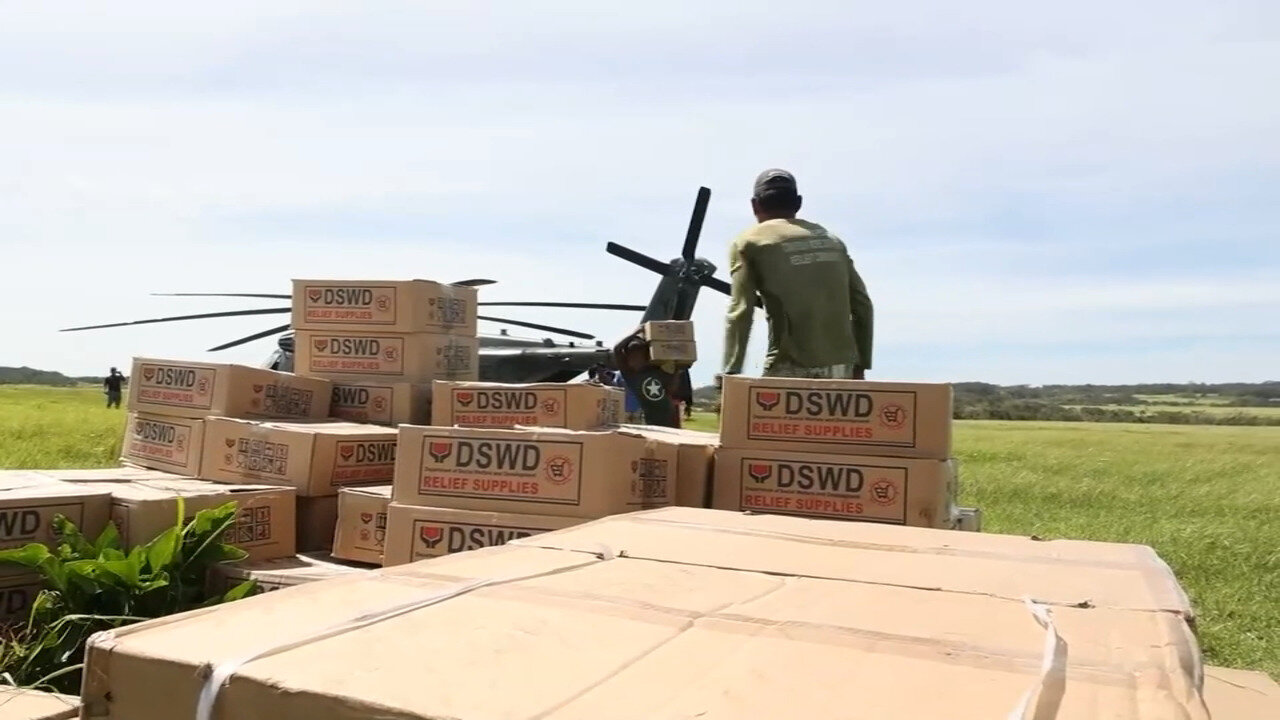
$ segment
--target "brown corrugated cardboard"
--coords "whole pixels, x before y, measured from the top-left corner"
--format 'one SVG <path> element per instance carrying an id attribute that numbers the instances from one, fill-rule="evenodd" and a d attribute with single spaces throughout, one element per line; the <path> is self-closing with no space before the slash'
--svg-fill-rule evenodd
<path id="1" fill-rule="evenodd" d="M 694 325 L 692 321 L 652 321 L 644 323 L 642 330 L 644 338 L 650 342 L 659 341 L 668 341 L 691 342 L 695 341 Z"/>
<path id="2" fill-rule="evenodd" d="M 199 475 L 203 444 L 203 420 L 138 413 L 130 413 L 127 421 L 120 460 L 140 466 L 193 477 Z"/>
<path id="3" fill-rule="evenodd" d="M 1200 665 L 1195 639 L 1179 611 L 1187 606 L 1174 578 L 1148 547 L 1022 538 L 675 508 L 666 511 L 614 517 L 474 551 L 288 589 L 203 611 L 100 633 L 89 642 L 83 699 L 90 716 L 167 720 L 176 708 L 195 708 L 211 668 L 225 668 L 208 688 L 213 717 L 284 720 L 394 718 L 703 718 L 707 720 L 846 717 L 982 719 L 1031 716 L 1016 711 L 1030 692 L 1038 717 L 1059 720 L 1209 720 L 1198 687 Z M 334 658 L 359 658 L 357 671 Z"/>
<path id="4" fill-rule="evenodd" d="M 727 448 L 762 449 L 941 459 L 950 458 L 952 438 L 952 390 L 949 384 L 920 384 L 835 380 L 731 377 L 723 378 L 720 444 Z"/>
<path id="5" fill-rule="evenodd" d="M 477 380 L 479 371 L 479 343 L 478 338 L 422 333 L 408 335 L 322 331 L 296 331 L 295 336 L 295 369 L 301 375 L 329 378 L 335 382 L 393 380 L 406 383 L 423 384 L 439 379 L 460 380 Z"/>
<path id="6" fill-rule="evenodd" d="M 129 409 L 134 412 L 193 418 L 201 418 L 208 415 L 249 418 L 302 419 L 323 419 L 329 417 L 331 385 L 325 380 L 241 365 L 135 358 L 129 382 Z"/>
<path id="7" fill-rule="evenodd" d="M 53 479 L 37 472 L 17 472 L 0 475 L 0 549 L 20 547 L 30 543 L 41 543 L 52 547 L 57 543 L 52 524 L 53 519 L 57 514 L 65 515 L 86 536 L 96 538 L 109 523 L 111 496 L 108 491 Z"/>
<path id="8" fill-rule="evenodd" d="M 366 568 L 354 566 L 330 557 L 326 552 L 300 554 L 292 557 L 272 560 L 218 565 L 211 569 L 209 585 L 212 592 L 224 592 L 250 579 L 257 581 L 257 591 L 253 594 L 260 594 L 308 583 L 337 578 L 367 572 Z"/>
<path id="9" fill-rule="evenodd" d="M 703 508 L 710 507 L 715 451 L 719 444 L 719 436 L 715 433 L 657 426 L 623 424 L 618 428 L 667 440 L 678 445 L 677 481 L 672 505 Z"/>
<path id="10" fill-rule="evenodd" d="M 158 470 L 127 465 L 118 467 L 79 469 L 56 469 L 33 471 L 20 471 L 26 473 L 34 473 L 51 479 L 69 482 L 101 482 L 108 483 L 151 480 L 158 481 L 165 481 L 179 479 L 194 479 L 196 478 Z M 0 478 L 4 477 L 4 471 L 0 471 Z"/>
<path id="11" fill-rule="evenodd" d="M 391 485 L 358 488 L 343 488 L 338 495 L 338 517 L 333 546 L 333 556 L 340 559 L 377 565 L 381 565 L 388 526 L 388 506 L 391 500 Z"/>
<path id="12" fill-rule="evenodd" d="M 560 429 L 513 430 L 401 426 L 393 497 L 397 503 L 470 510 L 592 518 L 649 507 L 668 505 L 672 500 L 678 454 L 675 444 L 623 431 L 572 431 Z"/>
<path id="13" fill-rule="evenodd" d="M 315 497 L 299 497 L 297 505 L 297 540 L 299 553 L 329 552 L 333 547 L 335 529 L 338 517 L 338 499 L 336 495 Z"/>
<path id="14" fill-rule="evenodd" d="M 1280 720 L 1280 686 L 1266 674 L 1261 672 L 1207 666 L 1205 670 L 1205 677 L 1203 695 L 1213 720 Z"/>
<path id="15" fill-rule="evenodd" d="M 228 485 L 181 477 L 108 482 L 81 480 L 70 480 L 111 494 L 111 520 L 115 523 L 123 544 L 129 548 L 147 543 L 172 526 L 177 520 L 178 497 L 183 499 L 185 520 L 190 521 L 199 511 L 215 508 L 229 502 L 237 503 L 236 520 L 222 539 L 248 552 L 250 560 L 262 560 L 291 556 L 297 553 L 294 534 L 296 491 L 290 487 L 259 485 Z"/>
<path id="16" fill-rule="evenodd" d="M 41 577 L 23 567 L 0 565 L 0 626 L 11 626 L 24 624 L 28 621 L 31 605 L 43 587 Z M 4 714 L 0 714 L 1 720 Z"/>
<path id="17" fill-rule="evenodd" d="M 549 383 L 515 384 L 436 381 L 433 385 L 432 426 L 493 427 L 501 428 L 518 426 L 567 428 L 573 430 L 588 430 L 618 423 L 623 419 L 625 394 L 621 389 L 593 383 Z"/>
<path id="18" fill-rule="evenodd" d="M 11 687 L 0 688 L 0 720 L 67 720 L 80 717 L 80 702 L 78 697 Z"/>
<path id="19" fill-rule="evenodd" d="M 388 425 L 411 424 L 430 425 L 431 407 L 431 384 L 362 382 L 355 383 L 335 382 L 333 386 L 331 413 L 333 417 L 352 422 Z"/>
<path id="20" fill-rule="evenodd" d="M 755 512 L 843 520 L 860 520 L 939 528 L 951 526 L 955 476 L 954 462 L 949 461 L 732 449 L 722 448 L 716 451 L 715 474 L 712 507 L 724 510 L 747 510 Z"/>
<path id="21" fill-rule="evenodd" d="M 382 565 L 390 566 L 503 544 L 509 541 L 586 522 L 588 519 L 557 516 L 513 514 L 412 506 L 392 503 L 387 512 L 386 546 Z"/>
<path id="22" fill-rule="evenodd" d="M 344 330 L 409 333 L 426 332 L 474 336 L 477 328 L 477 290 L 472 287 L 448 285 L 420 279 L 395 281 L 339 280 L 316 280 L 294 279 L 292 327 L 296 329 L 329 331 Z"/>
<path id="23" fill-rule="evenodd" d="M 649 341 L 648 345 L 650 359 L 655 363 L 670 362 L 691 364 L 697 361 L 697 351 L 695 342 L 683 341 Z"/>
<path id="24" fill-rule="evenodd" d="M 202 478 L 220 482 L 263 482 L 294 486 L 302 497 L 334 496 L 340 486 L 387 483 L 393 478 L 397 439 L 396 429 L 372 425 L 341 422 L 292 423 L 238 420 L 212 417 L 206 421 Z"/>

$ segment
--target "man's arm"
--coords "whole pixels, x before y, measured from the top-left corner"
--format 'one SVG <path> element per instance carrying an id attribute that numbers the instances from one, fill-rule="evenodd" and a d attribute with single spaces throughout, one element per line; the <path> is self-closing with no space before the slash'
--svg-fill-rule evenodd
<path id="1" fill-rule="evenodd" d="M 855 368 L 860 380 L 862 373 L 871 368 L 872 364 L 873 334 L 873 305 L 863 281 L 849 257 L 848 263 L 850 301 L 852 328 L 858 356 Z"/>
<path id="2" fill-rule="evenodd" d="M 742 240 L 738 238 L 731 246 L 729 261 L 729 269 L 732 293 L 726 319 L 723 365 L 723 373 L 731 375 L 740 374 L 744 364 L 754 312 L 757 291 L 752 272 L 747 263 Z"/>

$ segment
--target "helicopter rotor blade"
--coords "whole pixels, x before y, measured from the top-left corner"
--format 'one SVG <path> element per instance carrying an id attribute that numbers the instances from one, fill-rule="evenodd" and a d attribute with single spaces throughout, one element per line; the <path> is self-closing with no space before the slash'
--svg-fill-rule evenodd
<path id="1" fill-rule="evenodd" d="M 468 287 L 476 287 L 494 284 L 498 281 L 487 279 L 468 279 L 452 283 L 454 285 Z"/>
<path id="2" fill-rule="evenodd" d="M 681 256 L 687 263 L 694 260 L 696 247 L 698 243 L 708 207 L 711 193 L 710 189 L 706 187 L 700 187 L 697 195 L 693 212 L 691 216 L 685 240 L 682 247 Z"/>
<path id="3" fill-rule="evenodd" d="M 610 241 L 606 247 L 608 253 L 661 275 L 666 276 L 671 269 L 671 262 L 662 262 L 626 247 Z"/>
<path id="4" fill-rule="evenodd" d="M 640 305 L 601 303 L 554 302 L 482 302 L 477 305 L 484 306 L 538 307 L 572 308 L 629 311 L 637 311 L 641 312 L 645 310 L 645 306 Z"/>
<path id="5" fill-rule="evenodd" d="M 593 340 L 596 336 L 567 329 L 523 321 L 479 315 L 477 319 L 493 322 L 518 326 L 560 334 L 587 340 Z"/>
<path id="6" fill-rule="evenodd" d="M 189 297 L 229 297 L 252 298 L 282 299 L 289 300 L 292 296 L 288 294 L 267 294 L 245 293 L 151 293 L 152 296 Z"/>
<path id="7" fill-rule="evenodd" d="M 267 308 L 261 309 L 230 311 L 226 311 L 140 320 L 70 328 L 60 330 L 60 332 L 68 332 L 148 324 L 223 317 L 229 317 L 287 313 L 291 312 L 291 308 Z"/>
<path id="8" fill-rule="evenodd" d="M 271 336 L 286 331 L 290 328 L 290 324 L 280 326 L 235 340 L 209 349 L 207 352 L 215 352 L 239 346 L 253 341 Z"/>

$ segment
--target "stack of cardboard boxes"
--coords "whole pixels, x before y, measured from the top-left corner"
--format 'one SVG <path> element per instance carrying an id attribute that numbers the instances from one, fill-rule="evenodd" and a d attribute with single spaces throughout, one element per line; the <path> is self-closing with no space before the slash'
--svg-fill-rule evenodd
<path id="1" fill-rule="evenodd" d="M 716 454 L 713 508 L 841 520 L 856 520 L 947 529 L 955 525 L 956 462 L 952 457 L 952 388 L 946 384 L 919 384 L 834 380 L 726 377 L 722 388 L 721 446 Z"/>
<path id="2" fill-rule="evenodd" d="M 292 327 L 296 330 L 294 368 L 298 374 L 333 381 L 333 416 L 355 422 L 391 425 L 428 423 L 430 415 L 430 384 L 435 380 L 476 380 L 479 372 L 479 342 L 477 336 L 477 290 L 472 287 L 442 284 L 425 280 L 387 281 L 299 280 L 293 280 Z"/>
<path id="3" fill-rule="evenodd" d="M 593 384 L 511 384 L 436 382 L 433 390 L 435 426 L 400 426 L 395 481 L 387 506 L 382 564 L 391 565 L 498 544 L 617 513 L 671 504 L 674 498 L 678 457 L 676 445 L 617 427 L 624 401 L 622 390 Z M 353 492 L 344 497 L 339 536 L 349 527 L 356 542 L 379 535 L 378 503 L 387 498 Z"/>

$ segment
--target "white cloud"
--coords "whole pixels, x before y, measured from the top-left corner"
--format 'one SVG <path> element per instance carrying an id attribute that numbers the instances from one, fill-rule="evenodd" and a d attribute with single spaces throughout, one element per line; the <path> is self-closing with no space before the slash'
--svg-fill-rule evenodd
<path id="1" fill-rule="evenodd" d="M 216 342 L 269 326 L 270 321 L 236 319 L 68 336 L 51 332 L 59 326 L 222 308 L 224 303 L 148 298 L 146 292 L 177 290 L 284 290 L 291 276 L 496 278 L 485 298 L 646 301 L 656 278 L 602 252 L 612 239 L 665 259 L 677 250 L 697 185 L 715 189 L 701 251 L 719 266 L 727 240 L 747 223 L 745 190 L 760 168 L 780 164 L 798 172 L 812 214 L 848 240 L 877 302 L 877 370 L 950 373 L 949 348 L 1018 343 L 1033 349 L 974 368 L 968 377 L 1056 379 L 1064 371 L 1045 358 L 1061 345 L 1096 348 L 1088 367 L 1100 377 L 1143 372 L 1153 359 L 1124 350 L 1133 341 L 1262 336 L 1280 309 L 1275 283 L 1280 209 L 1257 199 L 1280 187 L 1280 98 L 1262 89 L 1280 85 L 1280 24 L 1271 5 L 1081 5 L 1052 9 L 1007 1 L 964 5 L 792 3 L 783 18 L 768 4 L 651 3 L 636 12 L 602 11 L 597 3 L 384 4 L 376 11 L 345 4 L 85 5 L 80 12 L 23 2 L 0 14 L 0 243 L 8 288 L 23 300 L 0 362 L 89 372 L 139 353 L 194 356 Z M 1253 377 L 1273 365 L 1265 352 L 1221 354 L 1202 348 L 1156 351 L 1154 358 Z M 632 319 L 607 313 L 511 312 L 513 316 L 593 331 L 611 341 Z M 704 378 L 716 370 L 724 299 L 704 291 L 698 313 Z M 228 356 L 256 363 L 270 345 L 265 342 Z M 753 359 L 762 355 L 764 317 L 756 325 Z M 919 347 L 935 348 L 922 365 Z"/>

